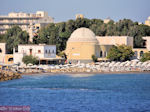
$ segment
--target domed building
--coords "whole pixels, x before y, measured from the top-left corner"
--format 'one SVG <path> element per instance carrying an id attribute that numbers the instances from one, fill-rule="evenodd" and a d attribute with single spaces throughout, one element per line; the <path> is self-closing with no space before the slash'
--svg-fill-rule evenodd
<path id="1" fill-rule="evenodd" d="M 107 58 L 106 57 L 110 49 L 113 45 L 119 45 L 123 44 L 131 46 L 133 46 L 133 37 L 123 36 L 95 36 L 95 34 L 90 29 L 82 27 L 75 30 L 71 35 L 67 42 L 67 44 L 65 52 L 67 56 L 68 61 L 75 62 L 79 61 L 85 63 L 93 62 L 92 61 L 92 55 L 94 55 L 99 59 L 97 60 L 103 61 L 105 60 L 106 62 Z"/>
<path id="2" fill-rule="evenodd" d="M 99 51 L 99 44 L 98 40 L 97 40 L 95 35 L 90 29 L 86 28 L 80 28 L 76 30 L 71 34 L 71 35 L 67 42 L 66 52 L 67 58 L 70 61 L 77 61 L 88 62 L 92 61 L 92 60 L 91 56 L 93 55 L 98 56 L 100 55 L 96 52 Z"/>

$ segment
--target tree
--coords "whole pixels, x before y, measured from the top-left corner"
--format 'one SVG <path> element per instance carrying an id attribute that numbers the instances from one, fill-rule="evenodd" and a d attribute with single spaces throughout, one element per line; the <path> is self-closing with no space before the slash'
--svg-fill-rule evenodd
<path id="1" fill-rule="evenodd" d="M 59 52 L 58 56 L 62 57 L 63 58 L 67 59 L 67 54 L 66 56 L 65 52 Z"/>
<path id="2" fill-rule="evenodd" d="M 6 43 L 7 54 L 8 53 L 13 53 L 13 48 L 15 47 L 17 49 L 19 44 L 25 44 L 29 43 L 29 35 L 26 31 L 22 31 L 22 29 L 18 26 L 13 26 L 12 28 L 8 29 L 5 35 Z"/>
<path id="3" fill-rule="evenodd" d="M 0 34 L 0 42 L 6 42 L 5 37 L 5 35 L 4 34 Z"/>
<path id="4" fill-rule="evenodd" d="M 93 62 L 97 62 L 97 57 L 94 55 L 92 55 L 92 58 Z"/>
<path id="5" fill-rule="evenodd" d="M 82 27 L 84 27 L 89 28 L 89 27 L 91 24 L 90 20 L 86 18 L 78 18 L 77 20 L 76 18 L 75 25 L 76 29 Z"/>
<path id="6" fill-rule="evenodd" d="M 98 36 L 129 36 L 134 37 L 134 47 L 144 47 L 144 40 L 141 38 L 144 36 L 150 36 L 150 26 L 142 25 L 140 25 L 136 22 L 134 22 L 129 19 L 124 19 L 117 22 L 111 21 L 107 24 L 103 24 L 105 23 L 100 19 L 91 19 L 83 18 L 79 18 L 75 20 L 69 20 L 66 22 L 62 22 L 54 24 L 55 23 L 51 23 L 45 27 L 39 30 L 39 31 L 33 40 L 35 44 L 43 43 L 48 44 L 55 44 L 57 47 L 57 54 L 62 51 L 65 50 L 66 46 L 66 43 L 72 32 L 78 28 L 83 27 L 89 28 L 90 29 Z"/>
<path id="7" fill-rule="evenodd" d="M 38 60 L 37 57 L 33 57 L 32 55 L 27 55 L 25 56 L 24 56 L 22 60 L 26 65 L 30 63 L 33 64 L 38 64 Z"/>
<path id="8" fill-rule="evenodd" d="M 109 50 L 107 58 L 111 60 L 112 61 L 125 61 L 130 60 L 130 59 L 134 54 L 134 52 L 133 52 L 131 47 L 129 46 L 123 45 L 119 45 L 121 46 L 114 46 Z"/>
<path id="9" fill-rule="evenodd" d="M 143 62 L 150 60 L 150 52 L 145 53 L 143 54 L 141 59 L 139 60 Z"/>
<path id="10" fill-rule="evenodd" d="M 56 43 L 58 32 L 57 26 L 56 28 L 54 23 L 51 23 L 49 24 L 45 27 L 41 28 L 41 30 L 40 30 L 37 38 L 34 38 L 34 44 L 35 42 L 39 44 L 39 43 L 43 43 L 51 45 L 55 45 Z"/>

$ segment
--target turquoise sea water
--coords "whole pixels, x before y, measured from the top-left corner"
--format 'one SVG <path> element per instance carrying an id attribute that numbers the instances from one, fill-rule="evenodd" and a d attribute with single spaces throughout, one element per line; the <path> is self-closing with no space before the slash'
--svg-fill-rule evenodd
<path id="1" fill-rule="evenodd" d="M 68 75 L 57 75 L 53 76 L 41 74 L 36 76 L 32 75 L 24 75 L 22 79 L 13 80 L 4 82 L 0 82 L 0 105 L 7 105 L 14 106 L 29 105 L 31 108 L 31 112 L 150 112 L 150 74 L 106 74 L 86 76 L 86 74 L 82 74 L 83 76 L 82 78 L 79 74 L 75 77 Z"/>

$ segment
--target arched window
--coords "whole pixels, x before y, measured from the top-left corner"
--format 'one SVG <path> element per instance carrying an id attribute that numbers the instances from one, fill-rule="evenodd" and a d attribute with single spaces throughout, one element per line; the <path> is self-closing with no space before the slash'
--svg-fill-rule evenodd
<path id="1" fill-rule="evenodd" d="M 13 61 L 13 58 L 9 58 L 8 61 Z"/>
<path id="2" fill-rule="evenodd" d="M 0 53 L 2 53 L 2 49 L 0 47 Z"/>
<path id="3" fill-rule="evenodd" d="M 103 57 L 103 53 L 104 52 L 100 51 L 100 57 Z"/>
<path id="4" fill-rule="evenodd" d="M 145 53 L 142 51 L 140 51 L 140 57 Z"/>
<path id="5" fill-rule="evenodd" d="M 107 52 L 105 50 L 104 52 L 104 57 L 108 56 L 107 55 Z"/>
<path id="6" fill-rule="evenodd" d="M 49 55 L 51 53 L 49 49 Z"/>

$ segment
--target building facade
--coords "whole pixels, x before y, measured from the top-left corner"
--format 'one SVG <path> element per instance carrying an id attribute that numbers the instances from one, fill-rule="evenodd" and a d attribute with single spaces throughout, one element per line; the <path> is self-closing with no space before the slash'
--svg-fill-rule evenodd
<path id="1" fill-rule="evenodd" d="M 150 51 L 150 36 L 145 36 L 147 37 L 142 37 L 145 42 L 145 48 L 133 48 L 134 54 L 135 52 L 134 57 L 136 59 L 140 59 L 143 54 Z"/>
<path id="2" fill-rule="evenodd" d="M 30 13 L 22 13 L 24 12 L 14 13 L 15 12 L 10 13 L 6 16 L 0 16 L 0 32 L 1 34 L 6 32 L 6 30 L 10 28 L 14 25 L 17 25 L 23 29 L 21 30 L 25 30 L 29 33 L 30 39 L 29 39 L 32 43 L 32 38 L 37 31 L 37 30 L 46 25 L 49 23 L 53 23 L 54 21 L 54 19 L 52 17 L 48 16 L 48 13 L 43 11 L 38 11 L 34 14 Z"/>
<path id="3" fill-rule="evenodd" d="M 106 58 L 109 51 L 112 47 L 112 46 L 123 45 L 131 46 L 136 55 L 133 57 L 139 60 L 143 53 L 150 51 L 150 38 L 146 37 L 142 37 L 145 39 L 146 39 L 147 45 L 146 43 L 146 48 L 133 48 L 133 37 L 125 36 L 95 36 L 95 35 L 90 29 L 86 28 L 80 28 L 76 30 L 71 34 L 71 35 L 67 42 L 67 44 L 65 52 L 67 56 L 67 59 L 72 62 L 78 62 L 76 61 L 86 62 L 84 63 L 92 62 L 92 55 L 95 55 L 98 59 L 100 61 L 105 61 L 108 59 Z"/>
<path id="4" fill-rule="evenodd" d="M 14 60 L 14 64 L 22 63 L 22 58 L 27 55 L 31 55 L 35 57 L 38 57 L 36 58 L 40 60 L 38 61 L 46 60 L 44 61 L 49 60 L 47 61 L 56 59 L 56 46 L 54 45 L 44 45 L 46 44 L 33 45 L 29 44 L 31 45 L 27 44 L 29 45 L 18 45 L 18 52 L 15 52 L 15 49 L 13 54 Z"/>

